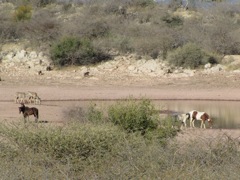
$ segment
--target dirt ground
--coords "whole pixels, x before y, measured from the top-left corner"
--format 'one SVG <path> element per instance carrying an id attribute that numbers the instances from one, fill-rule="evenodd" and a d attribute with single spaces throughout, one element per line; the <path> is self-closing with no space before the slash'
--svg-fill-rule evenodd
<path id="1" fill-rule="evenodd" d="M 22 121 L 23 117 L 19 114 L 18 110 L 19 104 L 14 103 L 14 96 L 16 92 L 21 92 L 32 91 L 37 92 L 42 101 L 42 105 L 27 105 L 37 107 L 40 112 L 40 120 L 52 122 L 64 122 L 64 111 L 73 106 L 77 105 L 84 106 L 92 100 L 108 100 L 125 99 L 130 96 L 134 98 L 141 98 L 143 97 L 156 100 L 166 99 L 173 100 L 225 100 L 240 101 L 240 95 L 239 91 L 240 87 L 240 74 L 235 73 L 221 72 L 223 73 L 211 74 L 196 73 L 193 77 L 183 77 L 179 78 L 165 77 L 132 77 L 128 76 L 116 78 L 106 77 L 90 77 L 79 79 L 75 79 L 70 76 L 63 78 L 55 78 L 54 72 L 49 79 L 50 74 L 41 76 L 35 75 L 32 76 L 10 77 L 5 74 L 1 74 L 0 89 L 0 121 Z M 236 138 L 240 137 L 240 130 L 215 130 L 207 130 L 207 137 L 209 133 L 229 133 Z M 29 118 L 33 121 L 33 116 Z"/>

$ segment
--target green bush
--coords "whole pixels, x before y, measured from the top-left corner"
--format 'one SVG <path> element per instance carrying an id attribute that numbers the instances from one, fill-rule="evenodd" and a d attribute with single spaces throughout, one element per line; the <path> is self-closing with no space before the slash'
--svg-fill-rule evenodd
<path id="1" fill-rule="evenodd" d="M 171 0 L 169 4 L 168 3 L 168 7 L 172 10 L 175 11 L 180 7 L 182 6 L 182 1 L 176 0 Z"/>
<path id="2" fill-rule="evenodd" d="M 126 130 L 128 132 L 134 132 L 139 131 L 144 134 L 146 130 L 152 130 L 157 128 L 156 118 L 156 112 L 154 108 L 154 107 L 149 100 L 141 100 L 140 102 L 134 101 L 130 99 L 126 102 L 120 102 L 116 104 L 111 106 L 108 111 L 108 116 L 110 121 Z"/>
<path id="3" fill-rule="evenodd" d="M 181 17 L 173 15 L 167 13 L 166 15 L 162 17 L 162 21 L 164 21 L 169 27 L 173 27 L 183 25 L 183 19 Z"/>
<path id="4" fill-rule="evenodd" d="M 104 122 L 104 119 L 103 112 L 99 110 L 96 108 L 96 104 L 91 104 L 88 108 L 87 112 L 85 113 L 87 113 L 87 117 L 88 121 L 96 124 L 99 124 Z"/>
<path id="5" fill-rule="evenodd" d="M 54 45 L 53 46 L 51 50 L 51 56 L 54 64 L 58 66 L 77 65 L 83 65 L 94 64 L 106 59 L 110 57 L 109 56 L 99 50 L 95 49 L 90 40 L 86 39 L 81 39 L 74 37 L 68 37 L 64 38 Z"/>
<path id="6" fill-rule="evenodd" d="M 129 3 L 131 6 L 136 6 L 145 7 L 150 6 L 155 4 L 155 1 L 153 0 L 130 0 Z"/>
<path id="7" fill-rule="evenodd" d="M 177 48 L 175 51 L 171 52 L 167 58 L 168 61 L 172 64 L 176 66 L 181 66 L 185 68 L 189 68 L 193 69 L 205 64 L 209 62 L 213 62 L 213 57 L 210 57 L 207 53 L 202 50 L 196 45 L 192 43 L 188 43 L 182 47 Z"/>
<path id="8" fill-rule="evenodd" d="M 158 128 L 154 130 L 146 131 L 146 134 L 143 136 L 147 139 L 151 141 L 155 140 L 165 146 L 165 144 L 166 146 L 169 139 L 175 137 L 180 130 L 181 125 L 180 121 L 178 121 L 173 117 L 167 117 L 162 119 L 162 118 L 158 120 Z"/>
<path id="9" fill-rule="evenodd" d="M 108 35 L 110 31 L 110 28 L 108 24 L 102 20 L 96 20 L 96 21 L 88 23 L 86 23 L 86 27 L 87 26 L 84 33 L 85 33 L 87 37 L 91 38 L 95 38 L 104 37 Z"/>
<path id="10" fill-rule="evenodd" d="M 14 16 L 15 21 L 22 21 L 31 19 L 32 15 L 32 7 L 27 5 L 21 5 L 23 6 L 19 6 L 15 11 Z"/>
<path id="11" fill-rule="evenodd" d="M 169 127 L 160 127 L 153 131 L 147 131 L 145 135 L 144 134 L 144 138 L 150 141 L 150 142 L 152 141 L 156 141 L 162 145 L 162 146 L 166 146 L 168 143 L 169 139 L 175 137 L 179 131 L 179 130 Z"/>

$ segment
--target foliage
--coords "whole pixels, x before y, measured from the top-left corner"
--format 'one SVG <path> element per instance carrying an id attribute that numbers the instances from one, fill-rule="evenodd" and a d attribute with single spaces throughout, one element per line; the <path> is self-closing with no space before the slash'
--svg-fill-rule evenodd
<path id="1" fill-rule="evenodd" d="M 87 112 L 87 117 L 88 121 L 89 121 L 96 124 L 100 124 L 104 122 L 104 116 L 102 111 L 98 109 L 97 110 L 96 104 L 92 104 L 88 107 Z"/>
<path id="2" fill-rule="evenodd" d="M 155 1 L 153 0 L 131 0 L 127 1 L 128 4 L 132 6 L 136 6 L 145 7 L 151 6 L 155 4 Z"/>
<path id="3" fill-rule="evenodd" d="M 84 159 L 94 155 L 99 152 L 101 154 L 97 154 L 100 156 L 107 152 L 111 150 L 111 147 L 121 133 L 115 128 L 99 126 L 97 127 L 84 125 L 77 123 L 75 123 L 63 129 L 61 128 L 46 128 L 46 129 L 39 127 L 39 130 L 34 130 L 30 125 L 27 129 L 15 128 L 9 128 L 5 127 L 6 130 L 1 129 L 1 133 L 5 136 L 11 137 L 14 142 L 18 144 L 18 148 L 23 149 L 29 148 L 35 152 L 35 153 L 44 152 L 57 159 L 60 159 L 64 161 L 68 158 L 73 159 L 77 158 Z"/>
<path id="4" fill-rule="evenodd" d="M 110 31 L 110 27 L 109 26 L 106 22 L 102 21 L 99 20 L 99 21 L 89 23 L 86 28 L 84 33 L 86 34 L 84 35 L 90 38 L 93 38 L 104 37 L 108 35 Z"/>
<path id="5" fill-rule="evenodd" d="M 56 0 L 31 0 L 29 1 L 34 1 L 32 2 L 38 6 L 38 7 L 42 7 L 52 3 L 56 2 Z"/>
<path id="6" fill-rule="evenodd" d="M 190 7 L 189 11 L 181 10 L 174 12 L 169 10 L 169 6 L 163 3 L 157 3 L 152 0 L 125 0 L 121 1 L 113 0 L 91 1 L 70 1 L 40 0 L 10 0 L 14 5 L 7 3 L 1 3 L 5 5 L 0 7 L 0 37 L 2 42 L 13 41 L 25 38 L 32 45 L 34 44 L 48 52 L 49 46 L 51 47 L 51 55 L 55 64 L 60 66 L 71 65 L 75 65 L 94 64 L 109 58 L 108 52 L 132 53 L 165 59 L 171 51 L 190 42 L 196 45 L 204 51 L 213 54 L 219 54 L 220 56 L 228 54 L 239 54 L 240 50 L 239 45 L 240 40 L 239 35 L 239 4 L 232 5 L 228 3 L 217 3 L 207 8 L 199 8 L 192 12 Z M 80 45 L 72 46 L 69 53 L 55 46 L 61 44 L 66 35 L 81 42 Z M 181 5 L 181 1 L 173 0 L 170 8 L 177 8 Z M 14 16 L 15 21 L 25 21 L 23 22 L 12 22 L 12 15 L 15 10 Z M 30 4 L 35 8 L 33 12 L 30 7 Z M 63 11 L 64 7 L 69 10 Z M 20 8 L 15 9 L 15 5 Z M 75 3 L 74 7 L 71 3 Z M 59 53 L 62 57 L 58 57 Z"/>
<path id="7" fill-rule="evenodd" d="M 28 5 L 21 5 L 23 6 L 19 6 L 15 11 L 14 16 L 15 21 L 22 21 L 31 19 L 32 15 L 32 7 Z"/>
<path id="8" fill-rule="evenodd" d="M 139 131 L 144 134 L 146 130 L 152 130 L 157 128 L 156 120 L 156 116 L 154 107 L 149 100 L 142 100 L 139 102 L 134 101 L 130 99 L 131 100 L 127 100 L 127 102 L 119 102 L 118 104 L 114 105 L 111 106 L 108 111 L 108 116 L 110 120 L 110 121 L 126 130 L 128 132 L 134 132 Z"/>
<path id="9" fill-rule="evenodd" d="M 174 11 L 175 11 L 179 8 L 180 8 L 182 4 L 182 0 L 170 0 L 169 5 L 168 3 L 169 8 L 173 10 Z"/>
<path id="10" fill-rule="evenodd" d="M 171 138 L 175 137 L 180 130 L 181 126 L 182 125 L 180 121 L 176 120 L 176 118 L 172 116 L 168 116 L 164 118 L 160 118 L 158 121 L 158 127 L 156 130 L 152 131 L 147 131 L 147 133 L 143 136 L 147 139 L 151 139 L 150 140 L 154 139 L 156 140 L 163 145 L 166 145 L 167 143 L 167 139 L 168 141 L 170 137 Z"/>
<path id="11" fill-rule="evenodd" d="M 52 3 L 56 3 L 58 0 L 7 0 L 9 1 L 13 1 L 11 2 L 17 5 L 21 5 L 30 4 L 37 7 L 44 7 Z"/>
<path id="12" fill-rule="evenodd" d="M 81 123 L 87 123 L 88 121 L 86 117 L 87 117 L 85 110 L 81 107 L 77 106 L 76 107 L 72 107 L 66 110 L 65 109 L 64 115 L 65 119 L 67 119 L 69 121 L 77 121 Z"/>
<path id="13" fill-rule="evenodd" d="M 168 58 L 167 59 L 170 63 L 176 66 L 181 66 L 185 68 L 191 68 L 193 69 L 205 64 L 209 62 L 209 61 L 213 62 L 213 57 L 209 57 L 209 55 L 202 50 L 196 45 L 192 43 L 188 43 L 182 47 L 177 48 L 176 50 L 169 54 Z"/>
<path id="14" fill-rule="evenodd" d="M 157 179 L 160 177 L 164 179 L 176 179 L 184 177 L 187 173 L 190 179 L 195 179 L 200 177 L 203 179 L 237 179 L 240 165 L 239 141 L 225 134 L 218 132 L 220 134 L 206 139 L 204 133 L 198 136 L 197 133 L 191 134 L 191 128 L 184 136 L 191 136 L 191 140 L 171 139 L 177 135 L 179 129 L 171 126 L 180 125 L 171 118 L 157 119 L 158 127 L 154 126 L 139 126 L 146 128 L 143 136 L 141 132 L 129 133 L 124 129 L 119 127 L 120 124 L 113 125 L 110 121 L 103 124 L 99 123 L 103 112 L 99 110 L 95 104 L 91 104 L 86 111 L 78 107 L 76 114 L 74 108 L 71 114 L 73 119 L 83 115 L 87 120 L 87 124 L 80 121 L 68 121 L 60 126 L 48 124 L 41 124 L 5 122 L 0 123 L 0 175 L 2 179 L 24 179 L 42 177 L 49 179 L 73 179 L 77 177 L 80 179 L 94 179 L 97 177 L 100 179 L 131 179 L 131 177 L 139 179 Z M 117 103 L 109 107 L 110 117 L 131 120 L 132 117 L 136 123 L 141 122 L 143 118 L 155 122 L 154 114 L 157 112 L 149 100 L 134 101 L 131 99 L 126 102 Z"/>
<path id="15" fill-rule="evenodd" d="M 168 12 L 166 15 L 162 17 L 162 21 L 164 21 L 169 27 L 173 27 L 183 25 L 183 19 L 181 17 L 169 14 Z"/>
<path id="16" fill-rule="evenodd" d="M 28 22 L 24 24 L 24 32 L 27 36 L 28 37 L 32 39 L 32 43 L 35 39 L 35 43 L 36 41 L 40 44 L 42 44 L 44 42 L 50 42 L 54 40 L 59 36 L 60 22 L 54 18 L 53 14 L 48 10 L 47 9 L 43 9 L 36 12 L 35 12 L 33 17 Z"/>
<path id="17" fill-rule="evenodd" d="M 4 42 L 4 41 L 17 39 L 17 38 L 21 37 L 21 33 L 20 33 L 16 23 L 11 22 L 7 21 L 0 21 L 1 24 L 0 29 L 0 41 Z"/>
<path id="18" fill-rule="evenodd" d="M 97 108 L 97 106 L 95 103 L 91 103 L 88 107 L 87 109 L 77 106 L 76 107 L 72 107 L 67 110 L 65 110 L 64 115 L 67 120 L 70 121 L 81 123 L 89 123 L 98 124 L 102 124 L 104 123 L 106 119 L 103 114 L 103 111 Z"/>
<path id="19" fill-rule="evenodd" d="M 100 51 L 95 49 L 90 40 L 86 39 L 81 39 L 74 37 L 67 37 L 62 39 L 58 42 L 59 43 L 54 44 L 51 50 L 51 56 L 53 61 L 55 65 L 59 66 L 74 65 L 81 65 L 94 64 L 99 62 L 108 58 L 108 56 Z"/>
<path id="20" fill-rule="evenodd" d="M 164 126 L 157 130 L 147 132 L 144 136 L 140 136 L 136 133 L 127 133 L 109 124 L 100 125 L 92 124 L 71 123 L 63 126 L 52 126 L 48 124 L 40 124 L 36 125 L 16 123 L 1 124 L 0 125 L 0 174 L 2 179 L 23 179 L 41 177 L 52 179 L 73 179 L 77 177 L 80 179 L 93 179 L 97 177 L 100 179 L 128 179 L 132 177 L 139 179 L 157 179 L 160 177 L 164 179 L 176 179 L 184 177 L 188 174 L 188 179 L 196 179 L 200 177 L 203 179 L 238 179 L 240 163 L 239 141 L 227 135 L 218 135 L 207 139 L 201 136 L 192 135 L 190 128 L 188 134 L 192 139 L 188 141 L 181 141 L 168 139 L 163 145 L 160 137 L 170 137 L 164 133 Z M 147 135 L 151 137 L 146 138 Z"/>

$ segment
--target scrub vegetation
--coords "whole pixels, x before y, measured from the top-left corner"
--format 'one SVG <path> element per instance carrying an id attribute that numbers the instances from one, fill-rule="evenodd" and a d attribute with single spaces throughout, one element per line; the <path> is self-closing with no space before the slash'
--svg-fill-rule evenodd
<path id="1" fill-rule="evenodd" d="M 240 165 L 240 159 L 239 144 L 236 140 L 224 135 L 215 139 L 211 139 L 208 143 L 203 145 L 200 137 L 198 141 L 192 141 L 184 146 L 172 140 L 176 135 L 181 132 L 179 128 L 181 124 L 170 117 L 160 118 L 153 104 L 148 100 L 137 101 L 129 99 L 125 102 L 114 103 L 105 109 L 101 109 L 94 104 L 86 108 L 76 107 L 66 110 L 65 115 L 66 119 L 66 123 L 60 126 L 47 124 L 20 123 L 0 123 L 0 136 L 1 140 L 0 147 L 0 174 L 2 179 L 80 179 L 129 179 L 133 178 L 142 179 L 183 179 L 193 179 L 197 178 L 206 179 L 237 179 Z"/>
<path id="2" fill-rule="evenodd" d="M 157 3 L 152 0 L 126 0 L 122 1 L 112 0 L 93 1 L 95 0 L 84 1 L 36 0 L 24 0 L 18 1 L 10 0 L 9 3 L 2 3 L 0 7 L 0 38 L 1 42 L 17 41 L 25 40 L 29 41 L 29 46 L 43 51 L 51 56 L 54 64 L 61 67 L 72 65 L 84 65 L 94 64 L 111 59 L 112 52 L 117 52 L 121 54 L 131 53 L 135 53 L 141 56 L 146 56 L 154 59 L 159 58 L 167 61 L 176 66 L 182 66 L 185 68 L 196 68 L 200 67 L 205 63 L 218 63 L 225 54 L 240 54 L 240 42 L 239 35 L 240 19 L 239 4 L 230 4 L 219 1 L 213 5 L 206 8 L 200 7 L 193 7 L 194 3 L 190 3 L 187 10 L 180 6 L 182 1 L 174 0 L 169 4 Z"/>

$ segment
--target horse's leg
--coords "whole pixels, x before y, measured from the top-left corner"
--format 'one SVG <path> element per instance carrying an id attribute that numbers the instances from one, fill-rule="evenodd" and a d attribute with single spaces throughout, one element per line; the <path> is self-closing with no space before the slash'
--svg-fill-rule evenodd
<path id="1" fill-rule="evenodd" d="M 39 122 L 38 121 L 38 118 L 34 115 L 35 119 L 35 123 Z"/>
<path id="2" fill-rule="evenodd" d="M 38 121 L 38 111 L 37 109 L 35 113 L 34 111 L 35 123 L 39 122 Z"/>
<path id="3" fill-rule="evenodd" d="M 186 119 L 184 119 L 183 122 L 185 129 L 187 126 Z"/>
<path id="4" fill-rule="evenodd" d="M 190 119 L 190 127 L 193 127 L 193 119 Z"/>
<path id="5" fill-rule="evenodd" d="M 206 129 L 205 121 L 204 120 L 203 125 L 204 129 Z"/>
<path id="6" fill-rule="evenodd" d="M 184 119 L 182 120 L 181 129 L 186 128 L 186 121 Z"/>
<path id="7" fill-rule="evenodd" d="M 202 128 L 206 129 L 205 122 L 205 120 L 201 120 L 201 124 L 200 128 Z"/>
<path id="8" fill-rule="evenodd" d="M 28 123 L 29 121 L 29 116 L 31 116 L 27 113 L 26 112 L 25 116 L 27 120 Z"/>
<path id="9" fill-rule="evenodd" d="M 24 113 L 23 115 L 24 119 L 24 123 L 26 123 L 26 119 L 27 115 Z"/>
<path id="10" fill-rule="evenodd" d="M 192 122 L 192 127 L 195 128 L 195 119 L 193 119 Z"/>

